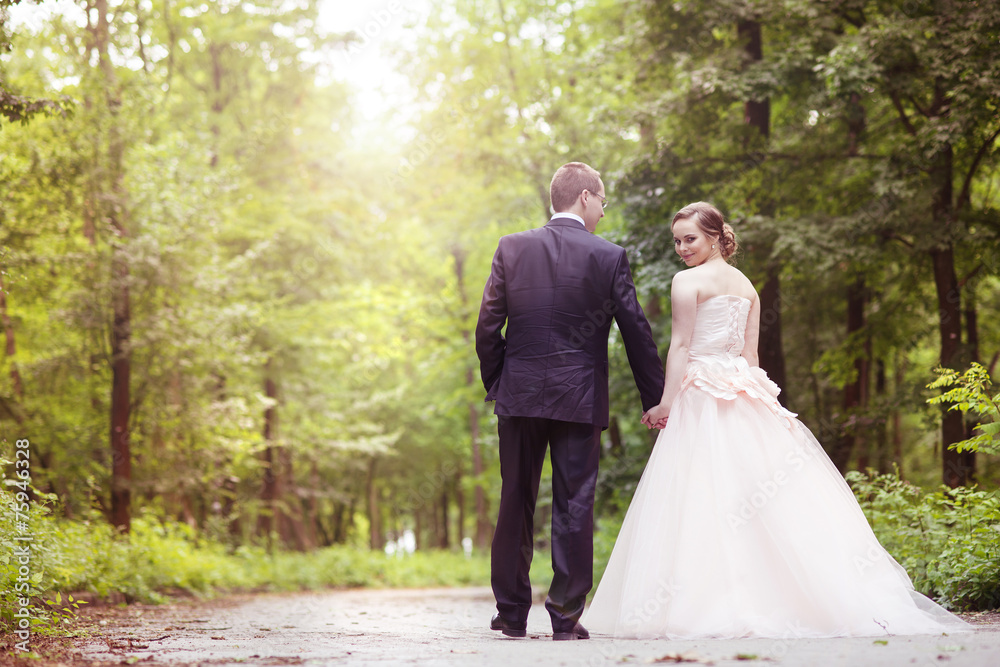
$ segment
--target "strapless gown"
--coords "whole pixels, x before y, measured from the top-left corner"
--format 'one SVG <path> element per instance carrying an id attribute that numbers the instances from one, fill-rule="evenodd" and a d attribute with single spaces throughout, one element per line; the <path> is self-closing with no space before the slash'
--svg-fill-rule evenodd
<path id="1" fill-rule="evenodd" d="M 646 638 L 824 637 L 936 633 L 968 630 L 971 626 L 916 591 L 904 569 L 880 546 L 851 490 L 811 432 L 776 400 L 780 389 L 758 368 L 751 368 L 742 356 L 750 302 L 739 296 L 719 296 L 699 304 L 686 373 L 666 427 L 660 433 L 626 515 L 606 571 L 581 622 L 593 633 Z"/>

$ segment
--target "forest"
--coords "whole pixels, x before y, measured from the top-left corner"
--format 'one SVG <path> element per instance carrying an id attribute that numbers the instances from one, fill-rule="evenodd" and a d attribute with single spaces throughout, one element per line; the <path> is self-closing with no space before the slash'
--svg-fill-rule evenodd
<path id="1" fill-rule="evenodd" d="M 156 529 L 227 553 L 316 554 L 338 545 L 358 554 L 439 550 L 486 560 L 499 496 L 496 420 L 485 397 L 472 337 L 490 261 L 500 236 L 542 225 L 550 216 L 548 181 L 560 164 L 581 160 L 601 171 L 611 202 L 596 233 L 627 248 L 637 289 L 663 357 L 670 342 L 670 280 L 684 266 L 674 254 L 669 220 L 690 201 L 709 200 L 725 213 L 743 246 L 734 263 L 753 280 L 762 300 L 761 364 L 854 487 L 886 547 L 904 564 L 945 558 L 976 581 L 915 576 L 957 606 L 1000 607 L 999 397 L 992 385 L 1000 356 L 1000 4 L 994 0 L 445 0 L 433 3 L 375 2 L 354 29 L 330 31 L 318 20 L 322 3 L 298 0 L 0 0 L 0 456 L 6 484 L 0 542 L 8 555 L 29 505 L 40 535 L 108 534 L 111 541 Z M 611 331 L 611 426 L 604 432 L 597 511 L 609 545 L 653 444 L 620 342 Z M 407 93 L 375 114 L 342 75 L 355 58 L 376 47 L 390 57 Z M 57 5 L 41 22 L 17 24 L 10 18 L 25 5 Z M 538 548 L 547 548 L 546 481 L 536 516 Z M 975 511 L 980 518 L 962 534 L 953 522 Z M 58 591 L 57 565 L 36 586 Z M 378 42 L 392 24 L 408 39 Z M 7 557 L 0 568 L 13 583 L 17 571 Z"/>

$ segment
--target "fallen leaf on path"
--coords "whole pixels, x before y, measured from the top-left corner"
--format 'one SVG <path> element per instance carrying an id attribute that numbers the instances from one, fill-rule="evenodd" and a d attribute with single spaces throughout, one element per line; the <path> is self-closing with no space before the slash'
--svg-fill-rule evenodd
<path id="1" fill-rule="evenodd" d="M 652 663 L 695 663 L 711 665 L 715 663 L 712 660 L 706 659 L 695 653 L 691 652 L 682 653 L 667 654 L 657 658 L 652 658 L 646 661 Z"/>

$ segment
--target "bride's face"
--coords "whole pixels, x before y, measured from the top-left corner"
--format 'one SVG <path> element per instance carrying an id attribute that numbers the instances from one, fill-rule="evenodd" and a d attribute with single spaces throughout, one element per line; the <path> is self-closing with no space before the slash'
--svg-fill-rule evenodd
<path id="1" fill-rule="evenodd" d="M 676 252 L 688 266 L 697 266 L 702 264 L 710 258 L 718 251 L 712 247 L 715 240 L 703 232 L 700 227 L 695 216 L 676 221 L 672 228 Z"/>

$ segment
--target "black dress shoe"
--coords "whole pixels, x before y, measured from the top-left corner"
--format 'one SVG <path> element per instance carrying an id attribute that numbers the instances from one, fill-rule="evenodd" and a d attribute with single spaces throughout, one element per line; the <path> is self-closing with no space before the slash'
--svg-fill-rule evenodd
<path id="1" fill-rule="evenodd" d="M 506 636 L 517 638 L 522 638 L 526 636 L 526 628 L 512 625 L 502 618 L 498 613 L 491 619 L 490 626 L 490 630 L 500 630 Z"/>
<path id="2" fill-rule="evenodd" d="M 553 632 L 553 641 L 590 639 L 589 632 L 579 623 L 577 623 L 570 632 Z"/>

